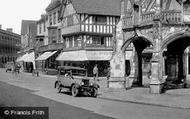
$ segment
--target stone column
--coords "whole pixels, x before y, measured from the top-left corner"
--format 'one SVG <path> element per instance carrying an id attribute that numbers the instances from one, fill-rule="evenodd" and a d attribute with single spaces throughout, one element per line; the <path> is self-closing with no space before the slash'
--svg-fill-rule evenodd
<path id="1" fill-rule="evenodd" d="M 155 43 L 153 57 L 151 61 L 152 65 L 151 70 L 152 75 L 151 73 L 150 89 L 150 93 L 156 94 L 160 94 L 161 92 L 162 86 L 163 82 L 162 84 L 163 78 L 162 80 L 163 76 L 162 72 L 163 68 L 163 64 L 162 66 L 163 58 L 161 48 L 161 38 L 160 29 L 161 31 L 160 26 L 160 22 L 159 24 L 159 28 L 156 30 L 158 30 L 157 33 L 157 38 L 155 39 Z"/>
<path id="2" fill-rule="evenodd" d="M 150 93 L 156 94 L 160 94 L 161 92 L 162 87 L 161 83 L 162 85 L 160 78 L 162 77 L 160 77 L 162 70 L 161 69 L 163 68 L 160 67 L 159 58 L 155 58 L 155 56 L 152 60 L 151 65 L 152 66 L 151 69 L 151 74 L 152 72 L 151 76 L 150 89 Z"/>
<path id="3" fill-rule="evenodd" d="M 110 61 L 111 71 L 111 75 L 109 81 L 108 81 L 110 89 L 111 88 L 124 88 L 126 87 L 125 70 L 125 52 L 121 51 L 121 48 L 123 44 L 123 38 L 122 25 L 122 21 L 120 21 L 116 27 L 116 31 L 114 39 L 115 42 L 114 47 L 114 52 Z"/>

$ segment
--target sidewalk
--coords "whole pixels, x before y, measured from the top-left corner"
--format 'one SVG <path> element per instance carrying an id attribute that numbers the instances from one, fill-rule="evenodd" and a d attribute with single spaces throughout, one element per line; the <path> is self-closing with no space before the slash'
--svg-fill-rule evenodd
<path id="1" fill-rule="evenodd" d="M 133 103 L 140 104 L 150 105 L 168 107 L 173 108 L 190 109 L 190 89 L 184 89 L 170 90 L 163 94 L 150 94 L 149 92 L 149 88 L 142 88 L 138 87 L 140 88 L 132 88 L 127 90 L 123 89 L 115 89 L 101 88 L 99 94 L 100 92 L 99 98 L 104 99 L 117 101 Z"/>
<path id="2" fill-rule="evenodd" d="M 119 89 L 107 88 L 107 82 L 106 78 L 102 77 L 98 82 L 98 83 L 100 86 L 98 98 L 109 100 L 125 102 L 133 103 L 138 104 L 152 105 L 159 106 L 175 108 L 188 109 L 190 109 L 190 89 L 183 89 L 169 90 L 165 92 L 167 93 L 161 94 L 150 94 L 149 92 L 149 88 L 139 87 L 132 88 L 130 89 Z M 55 79 L 56 79 L 56 76 L 55 76 L 40 74 L 41 77 L 49 77 Z"/>

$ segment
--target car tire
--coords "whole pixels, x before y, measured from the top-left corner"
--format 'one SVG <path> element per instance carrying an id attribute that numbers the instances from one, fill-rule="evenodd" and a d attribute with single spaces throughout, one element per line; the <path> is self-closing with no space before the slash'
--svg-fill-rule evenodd
<path id="1" fill-rule="evenodd" d="M 79 90 L 76 84 L 74 84 L 71 89 L 72 96 L 76 97 L 78 95 L 79 91 Z"/>
<path id="2" fill-rule="evenodd" d="M 61 84 L 58 80 L 58 82 L 55 82 L 55 88 L 57 88 L 59 94 L 60 92 L 61 94 L 62 86 L 61 88 Z"/>
<path id="3" fill-rule="evenodd" d="M 93 92 L 91 94 L 92 97 L 97 97 L 98 93 L 98 89 L 97 88 L 93 88 Z"/>

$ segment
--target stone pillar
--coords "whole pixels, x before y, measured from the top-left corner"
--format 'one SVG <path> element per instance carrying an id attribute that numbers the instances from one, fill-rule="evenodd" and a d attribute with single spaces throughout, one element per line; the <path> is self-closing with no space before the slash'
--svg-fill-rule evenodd
<path id="1" fill-rule="evenodd" d="M 111 61 L 110 63 L 111 67 L 111 75 L 109 81 L 109 87 L 112 88 L 123 88 L 127 87 L 124 85 L 126 85 L 125 74 L 125 60 L 124 53 L 120 52 L 117 52 L 114 56 L 114 57 Z"/>
<path id="2" fill-rule="evenodd" d="M 121 48 L 123 44 L 123 38 L 122 25 L 122 21 L 120 21 L 116 27 L 116 31 L 114 39 L 115 43 L 114 44 L 114 52 L 110 61 L 111 71 L 111 73 L 109 81 L 108 81 L 110 89 L 111 88 L 124 88 L 126 87 L 125 70 L 125 52 L 121 51 Z"/>
<path id="3" fill-rule="evenodd" d="M 151 70 L 151 74 L 152 72 L 151 76 L 150 89 L 150 93 L 156 94 L 160 94 L 161 92 L 161 87 L 162 89 L 161 84 L 162 84 L 159 78 L 160 78 L 160 74 L 162 71 L 160 69 L 159 59 L 155 59 L 157 58 L 153 59 L 152 58 L 151 67 L 152 65 Z"/>

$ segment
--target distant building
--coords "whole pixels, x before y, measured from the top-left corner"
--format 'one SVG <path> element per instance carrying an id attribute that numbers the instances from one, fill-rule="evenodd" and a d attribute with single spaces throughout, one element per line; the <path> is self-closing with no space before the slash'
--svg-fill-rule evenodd
<path id="1" fill-rule="evenodd" d="M 23 66 L 24 71 L 28 72 L 32 72 L 32 70 L 36 68 L 35 59 L 35 54 L 34 50 L 36 45 L 37 26 L 37 21 L 27 20 L 22 20 L 21 29 L 21 43 L 22 49 L 21 54 L 22 54 L 18 60 L 17 58 L 17 62 L 21 62 Z"/>
<path id="2" fill-rule="evenodd" d="M 37 30 L 36 21 L 30 20 L 22 20 L 21 31 L 21 40 L 22 48 L 25 52 L 26 51 L 33 49 L 33 47 L 35 43 L 35 39 L 37 32 Z"/>
<path id="3" fill-rule="evenodd" d="M 12 32 L 12 28 L 7 28 L 7 30 L 5 30 L 1 29 L 1 24 L 0 27 L 0 67 L 5 67 L 3 66 L 7 63 L 6 62 L 12 61 L 16 61 L 15 60 L 17 57 L 17 53 L 20 49 L 21 37 L 20 35 Z"/>

